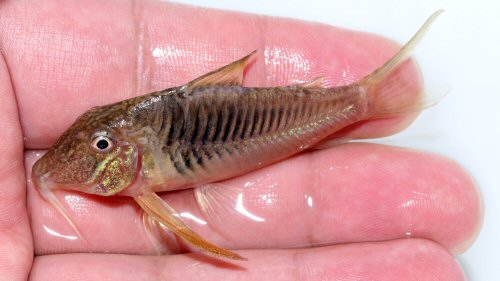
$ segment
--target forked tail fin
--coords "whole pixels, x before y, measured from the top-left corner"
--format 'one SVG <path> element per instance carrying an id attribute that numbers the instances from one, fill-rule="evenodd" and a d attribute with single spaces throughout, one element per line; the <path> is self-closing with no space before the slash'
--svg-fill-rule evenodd
<path id="1" fill-rule="evenodd" d="M 419 88 L 413 84 L 403 80 L 408 79 L 403 71 L 397 72 L 398 67 L 410 57 L 413 50 L 416 47 L 435 20 L 444 10 L 438 10 L 432 14 L 413 37 L 388 61 L 382 66 L 371 73 L 358 82 L 360 86 L 364 87 L 372 101 L 373 109 L 373 117 L 378 118 L 382 118 L 395 116 L 410 112 L 417 112 L 434 103 L 434 102 L 425 99 L 418 101 L 407 97 L 409 96 L 400 94 L 406 90 L 404 87 L 415 90 Z"/>

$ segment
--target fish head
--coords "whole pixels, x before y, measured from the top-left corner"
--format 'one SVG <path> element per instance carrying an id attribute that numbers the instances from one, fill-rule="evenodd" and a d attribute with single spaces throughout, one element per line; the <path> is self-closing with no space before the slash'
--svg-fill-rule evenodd
<path id="1" fill-rule="evenodd" d="M 53 202 L 52 190 L 74 190 L 85 193 L 106 196 L 115 195 L 133 183 L 140 167 L 139 147 L 126 135 L 128 125 L 123 113 L 123 106 L 117 104 L 108 106 L 94 108 L 83 114 L 33 166 L 32 177 L 37 188 L 43 196 Z"/>

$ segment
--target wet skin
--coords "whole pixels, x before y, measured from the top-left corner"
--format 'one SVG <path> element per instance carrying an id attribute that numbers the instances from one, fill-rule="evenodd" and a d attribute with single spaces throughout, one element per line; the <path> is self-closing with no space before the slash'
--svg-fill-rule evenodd
<path id="1" fill-rule="evenodd" d="M 198 233 L 224 247 L 234 249 L 251 260 L 232 267 L 225 262 L 196 254 L 169 255 L 155 257 L 112 254 L 153 254 L 155 250 L 146 235 L 140 222 L 140 211 L 129 198 L 102 198 L 72 193 L 63 193 L 77 223 L 89 241 L 63 239 L 48 233 L 44 226 L 72 236 L 71 227 L 44 201 L 26 180 L 37 155 L 31 152 L 45 150 L 79 114 L 91 107 L 184 83 L 253 49 L 265 50 L 268 54 L 247 71 L 245 84 L 264 86 L 284 85 L 325 75 L 330 85 L 344 84 L 360 78 L 387 60 L 398 48 L 388 40 L 369 35 L 345 31 L 326 26 L 199 9 L 163 3 L 146 3 L 144 7 L 111 2 L 88 2 L 83 6 L 76 1 L 62 4 L 13 1 L 1 3 L 2 59 L 0 63 L 1 110 L 0 122 L 5 143 L 1 148 L 0 176 L 3 193 L 0 199 L 0 234 L 1 240 L 0 277 L 10 279 L 24 279 L 31 270 L 31 280 L 88 279 L 98 273 L 109 280 L 137 280 L 138 274 L 147 280 L 166 278 L 198 279 L 201 274 L 213 280 L 223 275 L 229 280 L 271 279 L 280 274 L 312 280 L 330 276 L 343 280 L 353 276 L 391 280 L 409 279 L 406 274 L 417 280 L 463 279 L 462 270 L 449 252 L 460 253 L 470 245 L 480 227 L 482 207 L 474 182 L 458 165 L 439 156 L 409 150 L 369 144 L 347 145 L 319 151 L 313 151 L 227 182 L 230 186 L 242 186 L 247 182 L 255 183 L 245 190 L 244 206 L 267 220 L 263 223 L 253 220 L 205 226 L 189 223 Z M 415 117 L 407 116 L 398 119 L 366 121 L 344 132 L 356 138 L 390 135 L 406 127 Z M 162 195 L 179 212 L 188 212 L 197 217 L 203 217 L 194 202 L 191 190 Z M 185 253 L 186 244 L 177 240 L 170 253 Z M 307 249 L 310 244 L 333 244 L 343 245 Z M 276 250 L 296 245 L 307 246 L 300 250 Z M 407 65 L 405 71 L 418 77 L 412 65 Z M 107 251 L 107 255 L 74 253 Z M 408 233 L 421 239 L 404 239 Z M 37 12 L 24 14 L 26 6 Z M 350 66 L 345 78 L 341 72 Z M 290 35 L 289 29 L 298 30 Z"/>

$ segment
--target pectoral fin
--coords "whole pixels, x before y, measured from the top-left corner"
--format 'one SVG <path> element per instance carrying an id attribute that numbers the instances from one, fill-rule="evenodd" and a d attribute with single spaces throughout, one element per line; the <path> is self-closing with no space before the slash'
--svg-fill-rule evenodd
<path id="1" fill-rule="evenodd" d="M 246 259 L 237 254 L 228 250 L 222 248 L 207 241 L 193 231 L 186 225 L 182 221 L 177 215 L 175 210 L 172 208 L 155 193 L 148 193 L 133 198 L 136 200 L 136 201 L 147 214 L 157 221 L 166 226 L 169 230 L 195 246 L 208 251 L 216 255 L 237 260 L 244 260 Z"/>
<path id="2" fill-rule="evenodd" d="M 213 85 L 226 86 L 237 85 L 241 85 L 243 80 L 243 74 L 245 69 L 251 61 L 255 58 L 256 50 L 246 56 L 225 66 L 204 75 L 190 82 L 186 85 L 189 91 L 199 87 Z"/>

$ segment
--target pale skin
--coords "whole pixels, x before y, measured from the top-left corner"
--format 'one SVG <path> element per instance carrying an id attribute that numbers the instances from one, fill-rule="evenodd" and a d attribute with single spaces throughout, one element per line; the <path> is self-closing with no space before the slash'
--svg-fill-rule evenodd
<path id="1" fill-rule="evenodd" d="M 384 38 L 310 23 L 194 8 L 166 3 L 147 2 L 143 5 L 126 2 L 78 1 L 5 1 L 0 4 L 1 51 L 0 70 L 0 126 L 3 141 L 0 150 L 0 280 L 67 280 L 200 280 L 295 280 L 464 280 L 464 273 L 454 256 L 469 248 L 481 227 L 482 205 L 474 180 L 459 165 L 441 156 L 413 150 L 370 144 L 351 144 L 307 152 L 285 161 L 223 183 L 229 186 L 242 186 L 248 181 L 258 182 L 246 190 L 243 203 L 250 212 L 267 220 L 262 223 L 246 219 L 237 223 L 230 220 L 207 227 L 186 220 L 199 234 L 220 246 L 235 250 L 249 261 L 233 262 L 191 252 L 196 250 L 179 240 L 161 256 L 154 256 L 155 249 L 148 239 L 140 222 L 141 212 L 131 197 L 105 198 L 61 191 L 58 196 L 73 207 L 68 209 L 87 241 L 63 239 L 48 233 L 44 226 L 64 235 L 74 235 L 72 229 L 56 210 L 42 199 L 29 181 L 32 163 L 39 157 L 33 151 L 43 153 L 78 115 L 91 107 L 182 84 L 200 75 L 230 62 L 255 49 L 259 50 L 258 59 L 246 72 L 245 85 L 254 86 L 284 85 L 325 75 L 327 85 L 338 85 L 359 79 L 383 63 L 399 49 L 395 44 Z M 414 120 L 414 114 L 386 120 L 369 120 L 345 130 L 344 134 L 353 138 L 381 137 L 399 132 Z M 161 194 L 179 212 L 188 212 L 197 217 L 203 217 L 196 204 L 191 190 Z M 417 71 L 410 63 L 404 68 L 415 87 L 419 87 Z M 263 204 L 262 195 L 272 194 L 270 204 Z M 314 207 L 309 208 L 305 196 L 310 196 Z M 311 248 L 312 244 L 338 245 Z M 277 249 L 299 245 L 303 249 Z M 405 239 L 408 231 L 415 239 Z M 225 208 L 218 210 L 224 218 Z"/>

